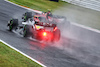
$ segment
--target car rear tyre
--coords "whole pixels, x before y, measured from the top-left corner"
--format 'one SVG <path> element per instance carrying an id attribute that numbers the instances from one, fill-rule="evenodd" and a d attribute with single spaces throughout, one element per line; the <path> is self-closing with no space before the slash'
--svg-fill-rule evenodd
<path id="1" fill-rule="evenodd" d="M 55 31 L 54 31 L 53 35 L 54 33 L 53 37 L 53 41 L 59 41 L 60 39 L 60 30 L 58 29 Z"/>
<path id="2" fill-rule="evenodd" d="M 29 27 L 30 26 L 26 25 L 24 27 L 23 33 L 23 37 L 25 37 L 29 36 Z"/>

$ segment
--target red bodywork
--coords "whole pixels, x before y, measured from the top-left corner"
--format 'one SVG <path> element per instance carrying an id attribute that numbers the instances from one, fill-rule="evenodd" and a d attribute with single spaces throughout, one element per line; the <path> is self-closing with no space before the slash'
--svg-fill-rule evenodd
<path id="1" fill-rule="evenodd" d="M 37 30 L 34 32 L 34 37 L 35 35 L 36 39 L 41 40 L 52 40 L 53 38 L 53 32 L 42 30 Z"/>
<path id="2" fill-rule="evenodd" d="M 40 23 L 35 24 L 35 33 L 34 33 L 36 38 L 40 40 L 52 40 L 53 38 L 53 33 L 57 28 L 58 27 L 53 27 L 53 23 L 52 25 L 43 25 L 41 21 Z M 40 28 L 37 27 L 41 26 L 40 27 Z M 42 28 L 41 29 L 41 27 L 42 27 Z"/>
<path id="3" fill-rule="evenodd" d="M 57 24 L 49 23 L 48 22 L 48 21 L 51 22 L 53 21 L 54 23 L 54 21 L 57 22 L 58 22 L 58 19 L 50 17 L 49 15 L 48 18 L 46 14 L 47 13 L 43 14 L 34 15 L 34 18 L 33 18 L 36 23 L 35 26 L 35 35 L 36 39 L 43 40 L 47 40 L 52 41 L 55 37 L 53 36 L 55 36 L 54 32 L 58 29 L 56 25 Z M 43 23 L 41 20 L 41 18 L 44 18 L 45 20 Z M 37 29 L 38 27 L 36 26 L 40 26 L 44 28 Z M 49 30 L 46 30 L 46 27 L 48 29 L 49 27 Z M 46 21 L 47 23 L 45 23 Z"/>

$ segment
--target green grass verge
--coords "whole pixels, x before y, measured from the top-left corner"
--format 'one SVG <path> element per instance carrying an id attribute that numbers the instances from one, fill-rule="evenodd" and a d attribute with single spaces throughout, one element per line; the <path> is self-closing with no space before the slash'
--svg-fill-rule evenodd
<path id="1" fill-rule="evenodd" d="M 41 66 L 35 62 L 29 59 L 16 51 L 7 46 L 1 42 L 0 43 L 0 67 L 43 67 Z"/>
<path id="2" fill-rule="evenodd" d="M 60 2 L 56 2 L 47 0 L 7 0 L 10 1 L 14 3 L 28 7 L 32 9 L 43 11 L 47 11 L 49 9 L 53 10 L 59 7 L 64 5 L 66 3 L 60 0 L 58 1 Z"/>

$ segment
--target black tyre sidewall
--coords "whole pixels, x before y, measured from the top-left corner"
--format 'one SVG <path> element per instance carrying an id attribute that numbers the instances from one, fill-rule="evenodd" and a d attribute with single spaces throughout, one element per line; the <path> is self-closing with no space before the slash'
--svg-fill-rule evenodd
<path id="1" fill-rule="evenodd" d="M 11 31 L 17 27 L 18 25 L 18 19 L 12 19 L 12 23 L 11 20 L 9 26 L 9 31 Z M 11 27 L 12 27 L 12 28 L 11 29 Z"/>
<path id="2" fill-rule="evenodd" d="M 26 26 L 25 24 L 23 32 L 23 34 L 24 32 L 23 37 L 28 37 L 30 34 L 30 28 L 27 24 Z"/>
<path id="3" fill-rule="evenodd" d="M 60 39 L 60 30 L 58 28 L 57 30 L 53 32 L 53 41 L 59 41 Z"/>

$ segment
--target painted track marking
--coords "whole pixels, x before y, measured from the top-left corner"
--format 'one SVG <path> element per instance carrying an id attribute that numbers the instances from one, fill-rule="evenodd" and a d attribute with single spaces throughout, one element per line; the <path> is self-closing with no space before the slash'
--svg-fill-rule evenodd
<path id="1" fill-rule="evenodd" d="M 18 52 L 30 59 L 35 62 L 44 67 L 48 67 L 36 60 L 24 53 L 12 46 L 0 39 L 0 42 L 4 43 L 4 44 Z"/>

